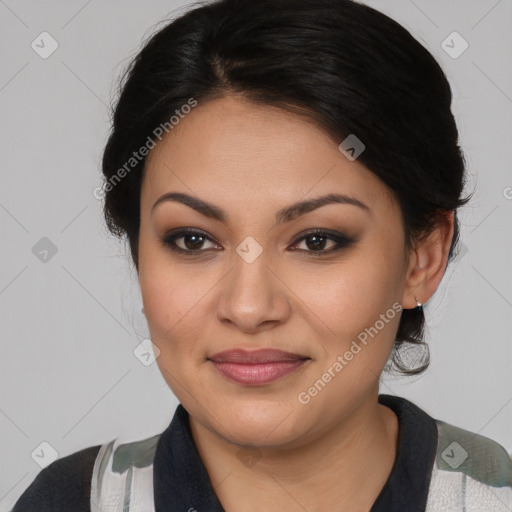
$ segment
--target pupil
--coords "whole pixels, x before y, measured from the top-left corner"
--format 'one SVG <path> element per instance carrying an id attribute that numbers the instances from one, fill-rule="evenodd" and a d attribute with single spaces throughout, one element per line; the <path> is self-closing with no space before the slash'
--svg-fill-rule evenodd
<path id="1" fill-rule="evenodd" d="M 307 241 L 308 248 L 323 248 L 323 244 L 325 241 L 325 237 L 322 237 L 317 235 L 313 235 L 309 237 L 308 238 L 309 241 L 314 240 L 318 240 L 312 244 L 308 243 Z"/>
<path id="2" fill-rule="evenodd" d="M 200 247 L 201 246 L 203 237 L 202 236 L 194 235 L 186 235 L 185 240 L 185 244 L 188 249 L 195 249 Z M 195 242 L 189 243 L 190 239 L 195 239 Z"/>

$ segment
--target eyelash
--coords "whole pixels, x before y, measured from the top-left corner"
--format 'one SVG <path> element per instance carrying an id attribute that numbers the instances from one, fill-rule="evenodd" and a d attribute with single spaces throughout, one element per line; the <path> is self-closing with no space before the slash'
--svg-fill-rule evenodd
<path id="1" fill-rule="evenodd" d="M 337 245 L 330 249 L 317 250 L 319 251 L 299 249 L 298 250 L 309 254 L 307 256 L 317 257 L 326 256 L 341 249 L 346 248 L 353 244 L 356 241 L 344 235 L 331 233 L 320 229 L 315 229 L 305 233 L 299 238 L 293 242 L 293 246 L 306 239 L 315 235 L 335 242 Z M 175 241 L 187 235 L 198 235 L 204 238 L 206 241 L 215 242 L 203 232 L 192 228 L 184 228 L 175 233 L 165 235 L 161 240 L 164 245 L 173 251 L 188 256 L 199 256 L 207 250 L 203 249 L 191 250 L 185 250 L 176 246 Z"/>

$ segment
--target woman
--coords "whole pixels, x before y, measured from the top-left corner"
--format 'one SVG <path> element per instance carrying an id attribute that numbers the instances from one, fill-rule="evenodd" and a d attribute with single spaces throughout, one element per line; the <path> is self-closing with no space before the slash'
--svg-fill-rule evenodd
<path id="1" fill-rule="evenodd" d="M 219 0 L 195 7 L 159 31 L 138 54 L 124 80 L 103 162 L 106 224 L 114 234 L 127 237 L 138 276 L 151 338 L 161 373 L 180 403 L 168 428 L 161 434 L 131 444 L 114 441 L 85 449 L 58 460 L 40 473 L 12 510 L 168 511 L 381 511 L 510 510 L 512 506 L 512 460 L 497 442 L 435 419 L 406 399 L 379 393 L 379 380 L 389 361 L 405 374 L 419 374 L 428 367 L 428 352 L 419 367 L 407 368 L 399 356 L 409 345 L 425 349 L 423 305 L 433 296 L 455 251 L 459 230 L 456 210 L 470 199 L 463 196 L 465 169 L 451 106 L 450 86 L 434 58 L 402 27 L 378 11 L 348 0 Z"/>

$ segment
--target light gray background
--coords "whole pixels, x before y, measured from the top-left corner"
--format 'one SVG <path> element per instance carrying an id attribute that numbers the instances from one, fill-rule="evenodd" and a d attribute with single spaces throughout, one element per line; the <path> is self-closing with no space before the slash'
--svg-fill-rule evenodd
<path id="1" fill-rule="evenodd" d="M 165 430 L 178 403 L 158 371 L 156 363 L 146 368 L 132 352 L 147 335 L 135 273 L 131 268 L 125 247 L 108 236 L 102 222 L 101 204 L 92 194 L 100 182 L 100 158 L 109 128 L 108 106 L 115 93 L 116 80 L 145 37 L 183 1 L 30 1 L 0 0 L 1 65 L 0 69 L 1 153 L 0 223 L 1 227 L 0 305 L 2 342 L 0 364 L 0 510 L 8 510 L 41 469 L 30 455 L 45 440 L 62 456 L 119 437 L 128 440 L 141 439 Z M 380 391 L 409 398 L 433 416 L 495 439 L 512 452 L 512 272 L 512 199 L 511 150 L 512 78 L 510 69 L 512 0 L 493 0 L 388 0 L 368 2 L 403 24 L 433 52 L 446 71 L 455 93 L 454 106 L 470 175 L 470 188 L 477 187 L 473 203 L 461 211 L 464 252 L 448 269 L 440 289 L 426 308 L 432 364 L 421 378 L 385 379 Z M 42 31 L 48 31 L 60 46 L 48 59 L 42 59 L 30 46 Z M 455 60 L 440 45 L 455 30 L 469 43 L 469 48 Z M 44 264 L 32 253 L 32 248 L 44 236 L 54 243 L 59 251 Z"/>

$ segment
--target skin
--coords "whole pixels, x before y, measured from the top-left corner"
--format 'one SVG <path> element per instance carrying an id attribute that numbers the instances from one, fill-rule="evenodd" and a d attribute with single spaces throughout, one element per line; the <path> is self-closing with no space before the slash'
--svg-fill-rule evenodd
<path id="1" fill-rule="evenodd" d="M 230 96 L 198 104 L 148 155 L 142 187 L 139 250 L 139 281 L 152 341 L 161 352 L 156 362 L 169 386 L 189 413 L 192 435 L 220 501 L 227 512 L 329 510 L 368 511 L 385 484 L 397 454 L 398 421 L 391 409 L 378 404 L 379 378 L 391 352 L 401 314 L 396 314 L 307 404 L 299 402 L 298 395 L 312 386 L 360 334 L 396 303 L 407 309 L 416 307 L 416 296 L 423 304 L 432 296 L 443 276 L 453 231 L 453 215 L 445 214 L 431 234 L 407 253 L 399 205 L 385 184 L 358 161 L 349 161 L 321 128 L 306 119 L 273 107 L 256 105 L 238 96 Z M 228 381 L 206 357 L 234 347 L 250 349 L 271 347 L 307 356 L 311 359 L 296 371 L 272 383 L 254 387 Z M 276 224 L 275 212 L 296 202 L 332 193 L 347 194 L 368 206 L 368 210 L 349 204 L 328 204 L 282 224 Z M 180 202 L 166 200 L 151 210 L 157 199 L 168 192 L 182 192 L 209 202 L 226 212 L 226 223 L 205 216 Z M 353 237 L 355 243 L 323 256 L 315 256 L 320 249 L 331 250 L 337 243 L 327 237 L 319 247 L 302 233 L 316 227 Z M 200 253 L 194 256 L 174 252 L 161 241 L 170 231 L 185 227 L 196 228 L 208 236 L 202 243 L 188 237 L 175 240 L 179 248 Z M 255 239 L 263 252 L 249 264 L 235 250 L 248 237 Z"/>

